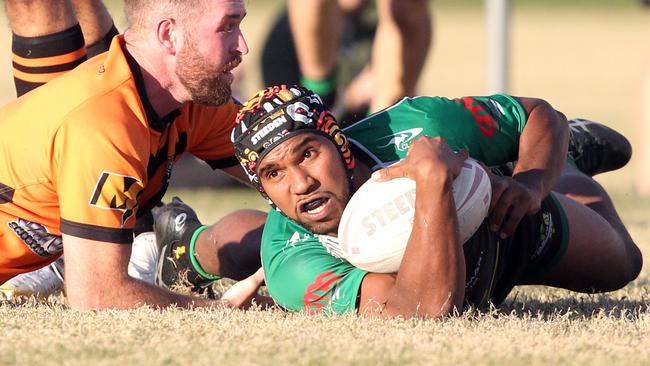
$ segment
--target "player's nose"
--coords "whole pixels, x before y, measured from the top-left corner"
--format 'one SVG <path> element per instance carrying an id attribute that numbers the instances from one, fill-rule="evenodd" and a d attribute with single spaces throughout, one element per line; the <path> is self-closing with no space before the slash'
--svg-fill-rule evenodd
<path id="1" fill-rule="evenodd" d="M 296 194 L 305 194 L 310 192 L 315 184 L 315 180 L 312 176 L 307 170 L 300 167 L 292 168 L 289 173 L 291 177 L 290 181 L 291 187 L 291 193 Z"/>
<path id="2" fill-rule="evenodd" d="M 245 55 L 249 53 L 249 49 L 243 33 L 240 31 L 238 36 L 237 43 L 237 47 L 236 49 L 239 54 L 244 55 Z"/>

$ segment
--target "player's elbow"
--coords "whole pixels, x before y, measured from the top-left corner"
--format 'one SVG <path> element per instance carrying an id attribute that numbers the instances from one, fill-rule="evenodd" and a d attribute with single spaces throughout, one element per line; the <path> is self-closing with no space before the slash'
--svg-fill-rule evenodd
<path id="1" fill-rule="evenodd" d="M 80 291 L 74 291 L 66 293 L 67 297 L 68 303 L 71 309 L 79 311 L 102 310 L 107 308 L 106 304 L 107 303 L 97 296 L 91 296 L 90 294 Z"/>
<path id="2" fill-rule="evenodd" d="M 636 244 L 630 240 L 630 242 L 628 245 L 628 257 L 627 276 L 627 280 L 626 284 L 636 279 L 639 275 L 641 271 L 643 264 L 643 258 L 642 254 L 640 250 Z"/>
<path id="3" fill-rule="evenodd" d="M 602 280 L 603 281 L 594 287 L 596 292 L 604 292 L 615 291 L 623 288 L 638 277 L 642 268 L 643 263 L 642 254 L 636 245 L 630 240 L 627 246 L 626 255 L 620 257 L 622 259 L 615 261 L 617 262 L 608 272 L 607 278 Z"/>
<path id="4" fill-rule="evenodd" d="M 436 319 L 460 314 L 462 310 L 462 301 L 456 301 L 453 295 L 449 293 L 449 296 L 445 299 L 441 299 L 428 305 L 424 305 L 418 308 L 418 310 L 414 316 L 427 318 L 430 319 Z"/>
<path id="5" fill-rule="evenodd" d="M 641 252 L 634 242 L 630 239 L 625 242 L 626 254 L 622 263 L 618 266 L 619 270 L 614 280 L 610 285 L 610 290 L 617 290 L 622 288 L 634 280 L 639 276 L 643 264 L 643 260 Z"/>
<path id="6" fill-rule="evenodd" d="M 430 297 L 427 301 L 418 302 L 415 306 L 410 309 L 413 310 L 400 315 L 408 317 L 415 317 L 431 319 L 436 319 L 459 314 L 462 310 L 463 296 L 452 291 L 441 293 L 435 296 Z"/>
<path id="7" fill-rule="evenodd" d="M 110 309 L 116 307 L 117 294 L 112 293 L 110 287 L 98 285 L 80 285 L 76 286 L 66 282 L 66 296 L 68 304 L 71 309 L 79 311 L 102 310 Z"/>

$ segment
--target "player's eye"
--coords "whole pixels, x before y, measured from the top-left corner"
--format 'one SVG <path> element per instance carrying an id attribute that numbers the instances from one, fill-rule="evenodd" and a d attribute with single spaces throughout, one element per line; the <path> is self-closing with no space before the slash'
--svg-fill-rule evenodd
<path id="1" fill-rule="evenodd" d="M 316 150 L 312 148 L 311 148 L 304 151 L 303 156 L 304 159 L 308 159 L 316 155 Z"/>
<path id="2" fill-rule="evenodd" d="M 265 174 L 266 178 L 271 180 L 276 178 L 279 177 L 279 171 L 277 170 L 270 170 Z"/>
<path id="3" fill-rule="evenodd" d="M 236 25 L 235 25 L 232 23 L 222 25 L 219 29 L 219 31 L 225 33 L 231 33 L 236 30 Z"/>

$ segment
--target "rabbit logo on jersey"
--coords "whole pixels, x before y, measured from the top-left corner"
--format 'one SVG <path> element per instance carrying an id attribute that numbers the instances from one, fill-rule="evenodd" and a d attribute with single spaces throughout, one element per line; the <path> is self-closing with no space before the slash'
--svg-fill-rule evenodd
<path id="1" fill-rule="evenodd" d="M 134 177 L 103 171 L 99 178 L 94 191 L 89 202 L 90 205 L 104 209 L 123 211 L 122 221 L 123 226 L 129 218 L 133 216 L 133 210 L 137 204 L 137 198 L 144 189 L 144 185 L 142 181 Z"/>
<path id="2" fill-rule="evenodd" d="M 422 128 L 414 128 L 397 132 L 394 133 L 394 134 L 378 138 L 377 141 L 382 141 L 389 140 L 383 145 L 376 146 L 379 148 L 385 148 L 393 145 L 400 151 L 405 151 L 409 148 L 411 141 L 417 137 L 423 130 Z"/>

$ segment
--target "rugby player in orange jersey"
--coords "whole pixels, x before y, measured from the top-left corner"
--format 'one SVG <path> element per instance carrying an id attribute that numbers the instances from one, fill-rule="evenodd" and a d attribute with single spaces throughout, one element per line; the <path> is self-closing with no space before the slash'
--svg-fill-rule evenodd
<path id="1" fill-rule="evenodd" d="M 125 10 L 129 26 L 124 35 L 113 38 L 109 51 L 48 82 L 2 108 L 0 112 L 0 132 L 12 138 L 2 141 L 4 169 L 0 175 L 1 192 L 0 217 L 5 223 L 0 242 L 0 284 L 18 274 L 34 270 L 51 263 L 66 250 L 66 291 L 70 306 L 78 309 L 126 308 L 144 304 L 159 306 L 175 305 L 184 307 L 245 304 L 254 293 L 241 293 L 222 302 L 181 296 L 128 277 L 127 270 L 135 222 L 157 204 L 165 192 L 173 163 L 186 151 L 239 178 L 244 176 L 235 159 L 229 136 L 238 107 L 231 98 L 232 69 L 237 66 L 248 49 L 240 29 L 246 10 L 243 0 L 205 0 L 190 2 L 163 0 L 147 1 L 125 0 Z M 264 214 L 245 212 L 239 226 L 223 233 L 223 242 L 243 240 L 241 233 L 255 232 L 263 222 Z M 51 1 L 52 8 L 61 1 Z"/>

